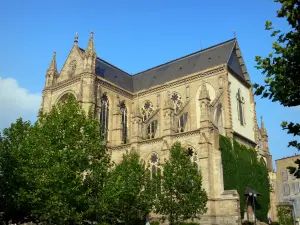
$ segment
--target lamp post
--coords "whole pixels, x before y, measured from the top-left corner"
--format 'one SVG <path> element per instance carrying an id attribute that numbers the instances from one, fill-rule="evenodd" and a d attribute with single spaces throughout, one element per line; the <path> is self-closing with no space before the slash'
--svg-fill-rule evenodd
<path id="1" fill-rule="evenodd" d="M 254 193 L 250 192 L 249 195 L 249 196 L 253 196 L 252 201 L 253 199 L 253 206 L 254 220 L 254 225 L 256 225 L 256 214 L 255 201 L 256 195 L 257 197 L 256 193 Z"/>

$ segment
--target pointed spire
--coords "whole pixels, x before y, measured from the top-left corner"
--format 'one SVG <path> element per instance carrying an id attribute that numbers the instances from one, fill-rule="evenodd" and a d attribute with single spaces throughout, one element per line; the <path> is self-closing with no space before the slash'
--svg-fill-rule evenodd
<path id="1" fill-rule="evenodd" d="M 261 131 L 262 135 L 267 135 L 267 131 L 264 125 L 263 117 L 261 115 Z"/>
<path id="2" fill-rule="evenodd" d="M 77 31 L 74 39 L 74 45 L 78 45 L 78 33 Z"/>
<path id="3" fill-rule="evenodd" d="M 95 49 L 93 36 L 94 34 L 93 30 L 91 33 L 90 31 L 90 38 L 87 46 L 85 51 L 87 55 L 92 54 L 90 55 L 96 54 Z"/>
<path id="4" fill-rule="evenodd" d="M 54 51 L 53 57 L 48 69 L 47 72 L 51 72 L 49 71 L 53 72 L 57 72 L 56 56 L 56 52 Z"/>
<path id="5" fill-rule="evenodd" d="M 210 100 L 209 92 L 208 91 L 206 85 L 204 81 L 202 81 L 200 93 L 199 98 L 199 100 L 204 99 Z"/>

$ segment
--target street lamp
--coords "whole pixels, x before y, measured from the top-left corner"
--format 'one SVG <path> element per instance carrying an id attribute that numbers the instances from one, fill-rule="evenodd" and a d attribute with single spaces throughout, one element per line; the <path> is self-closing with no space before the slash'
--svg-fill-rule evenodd
<path id="1" fill-rule="evenodd" d="M 257 194 L 255 193 L 250 192 L 249 195 L 249 196 L 253 196 L 252 201 L 253 199 L 253 204 L 254 210 L 253 208 L 254 212 L 254 225 L 256 225 L 256 212 L 255 203 L 255 199 L 257 196 Z"/>
<path id="2" fill-rule="evenodd" d="M 243 195 L 247 196 L 252 197 L 253 212 L 254 218 L 254 225 L 256 225 L 256 212 L 255 201 L 256 197 L 261 196 L 263 195 L 258 192 L 248 187 L 247 187 L 245 191 L 245 194 Z"/>

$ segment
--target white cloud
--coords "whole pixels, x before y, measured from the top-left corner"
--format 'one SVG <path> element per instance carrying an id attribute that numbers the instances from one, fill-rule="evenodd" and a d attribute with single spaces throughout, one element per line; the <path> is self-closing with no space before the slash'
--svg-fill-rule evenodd
<path id="1" fill-rule="evenodd" d="M 11 123 L 16 121 L 17 118 L 21 117 L 25 120 L 29 120 L 32 122 L 36 121 L 38 111 L 40 106 L 42 97 L 40 93 L 31 93 L 27 90 L 19 86 L 17 81 L 12 78 L 0 78 L 0 131 L 7 127 L 9 127 Z"/>

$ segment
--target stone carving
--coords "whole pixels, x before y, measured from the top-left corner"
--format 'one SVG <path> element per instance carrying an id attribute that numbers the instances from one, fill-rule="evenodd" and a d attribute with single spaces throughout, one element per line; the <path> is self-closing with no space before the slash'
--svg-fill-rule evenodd
<path id="1" fill-rule="evenodd" d="M 283 184 L 283 196 L 289 196 L 290 194 L 290 188 L 289 184 Z"/>

